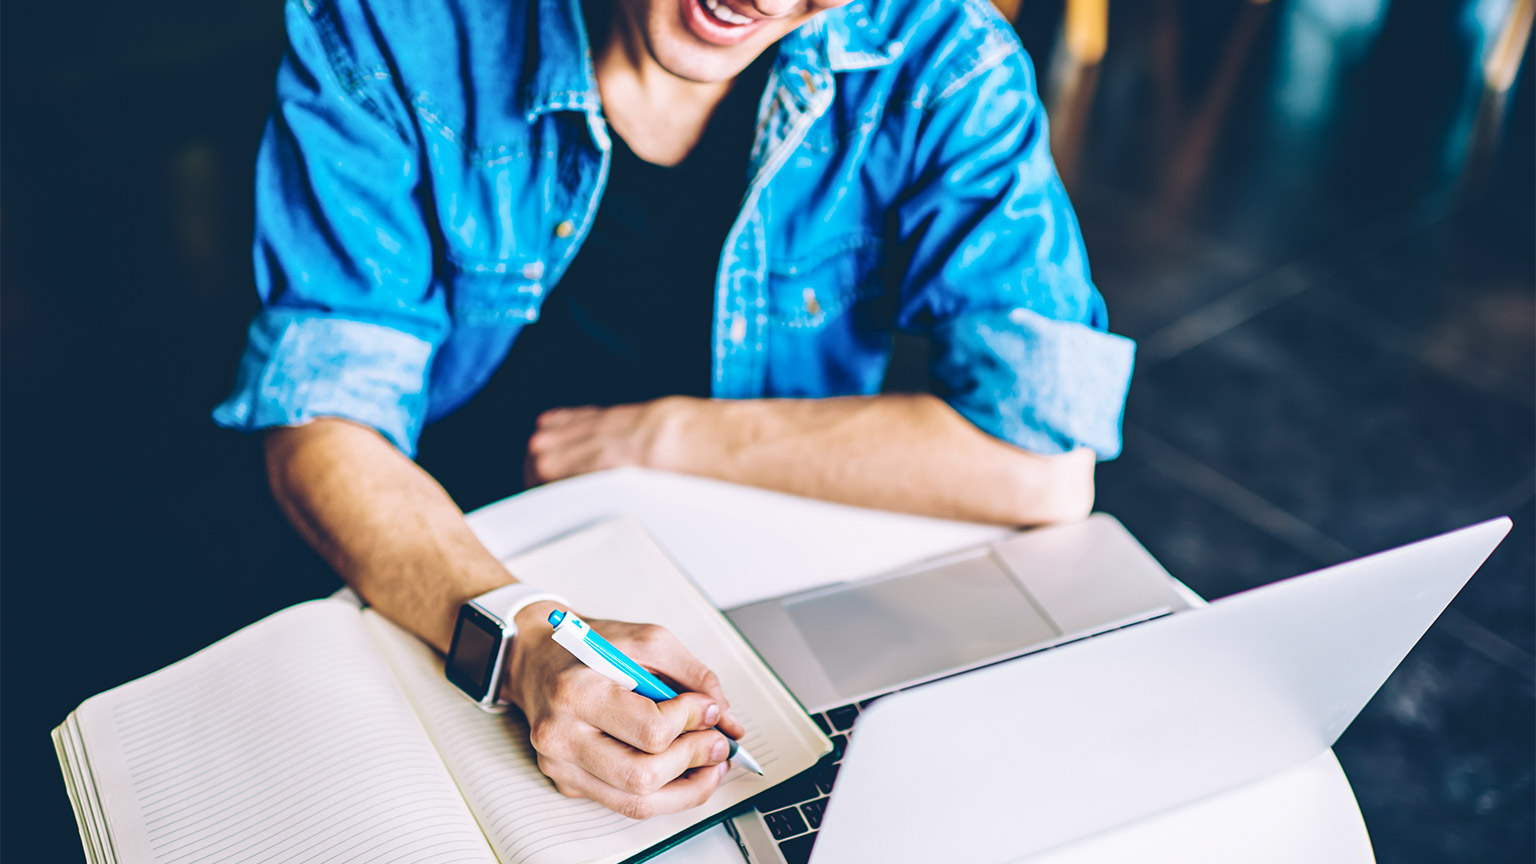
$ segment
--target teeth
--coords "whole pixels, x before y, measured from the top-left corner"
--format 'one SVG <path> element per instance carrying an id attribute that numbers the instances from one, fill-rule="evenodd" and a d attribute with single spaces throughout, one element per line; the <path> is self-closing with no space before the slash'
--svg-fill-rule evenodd
<path id="1" fill-rule="evenodd" d="M 737 13 L 725 6 L 718 0 L 703 0 L 704 4 L 711 14 L 723 23 L 734 25 L 753 24 L 755 19 Z"/>

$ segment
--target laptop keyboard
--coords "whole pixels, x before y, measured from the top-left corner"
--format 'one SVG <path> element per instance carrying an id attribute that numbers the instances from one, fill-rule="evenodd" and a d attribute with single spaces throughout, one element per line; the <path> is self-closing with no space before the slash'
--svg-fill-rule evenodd
<path id="1" fill-rule="evenodd" d="M 814 768 L 795 779 L 759 796 L 754 802 L 788 864 L 803 864 L 807 862 L 850 736 L 861 710 L 876 700 L 870 699 L 815 714 L 811 717 L 831 739 L 834 747 Z"/>

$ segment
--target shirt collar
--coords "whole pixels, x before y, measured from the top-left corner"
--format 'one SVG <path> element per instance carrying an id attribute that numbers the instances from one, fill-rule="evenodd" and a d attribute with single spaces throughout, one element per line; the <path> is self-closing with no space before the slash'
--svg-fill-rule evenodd
<path id="1" fill-rule="evenodd" d="M 849 5 L 832 10 L 812 21 L 808 26 L 820 23 L 825 33 L 827 69 L 833 72 L 851 71 L 876 68 L 890 64 L 901 56 L 904 46 L 900 40 L 890 34 L 891 22 L 888 17 L 894 4 L 885 0 L 857 0 Z"/>
<path id="2" fill-rule="evenodd" d="M 545 112 L 569 110 L 594 114 L 599 110 L 600 102 L 586 26 L 579 0 L 534 0 L 529 5 L 529 13 L 534 19 L 528 29 L 527 49 L 524 53 L 525 62 L 532 66 L 524 96 L 525 115 L 530 121 Z"/>

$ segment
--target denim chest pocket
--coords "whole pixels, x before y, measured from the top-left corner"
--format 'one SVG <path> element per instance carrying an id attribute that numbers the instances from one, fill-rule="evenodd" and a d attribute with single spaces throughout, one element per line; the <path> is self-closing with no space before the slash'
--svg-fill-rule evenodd
<path id="1" fill-rule="evenodd" d="M 543 228 L 548 207 L 534 205 L 546 198 L 547 161 L 534 156 L 527 141 L 500 146 L 462 150 L 455 141 L 434 146 L 433 161 L 438 175 L 435 198 L 449 280 L 451 310 L 457 323 L 520 324 L 536 320 L 546 288 L 550 244 Z"/>
<path id="2" fill-rule="evenodd" d="M 800 256 L 776 261 L 768 267 L 770 288 L 769 307 L 771 323 L 781 327 L 815 329 L 845 314 L 860 302 L 883 295 L 883 287 L 878 275 L 881 244 L 879 238 L 859 233 L 828 241 Z"/>
<path id="3" fill-rule="evenodd" d="M 524 324 L 537 320 L 541 303 L 545 293 L 545 264 L 540 258 L 497 260 L 477 260 L 450 263 L 450 305 L 455 322 L 461 324 Z"/>

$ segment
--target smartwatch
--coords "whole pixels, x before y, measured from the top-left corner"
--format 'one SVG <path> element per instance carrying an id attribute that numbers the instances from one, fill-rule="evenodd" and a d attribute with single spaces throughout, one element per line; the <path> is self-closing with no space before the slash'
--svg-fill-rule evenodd
<path id="1" fill-rule="evenodd" d="M 505 661 L 517 632 L 513 617 L 531 603 L 552 600 L 564 603 L 562 598 L 533 586 L 515 583 L 485 593 L 463 604 L 460 608 L 445 666 L 446 678 L 483 709 L 496 714 L 505 711 L 507 706 L 500 696 Z"/>

